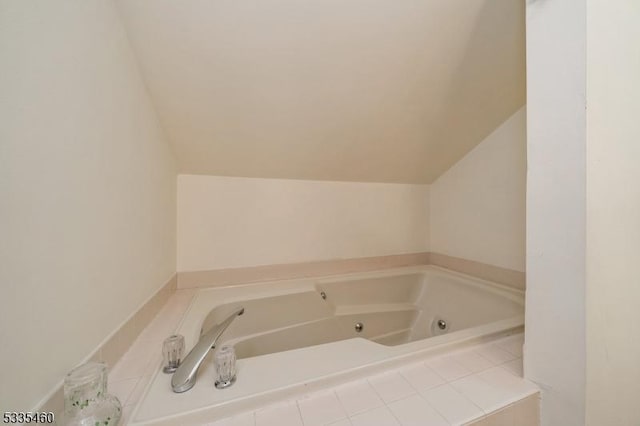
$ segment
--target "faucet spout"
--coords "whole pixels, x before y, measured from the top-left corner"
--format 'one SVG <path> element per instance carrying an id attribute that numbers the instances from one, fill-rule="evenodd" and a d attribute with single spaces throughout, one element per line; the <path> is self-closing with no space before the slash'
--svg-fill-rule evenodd
<path id="1" fill-rule="evenodd" d="M 173 392 L 180 393 L 188 391 L 195 385 L 197 372 L 209 351 L 215 347 L 217 341 L 234 319 L 244 313 L 244 308 L 240 307 L 222 322 L 216 325 L 208 332 L 200 337 L 199 341 L 191 350 L 175 372 L 172 377 L 171 384 Z"/>

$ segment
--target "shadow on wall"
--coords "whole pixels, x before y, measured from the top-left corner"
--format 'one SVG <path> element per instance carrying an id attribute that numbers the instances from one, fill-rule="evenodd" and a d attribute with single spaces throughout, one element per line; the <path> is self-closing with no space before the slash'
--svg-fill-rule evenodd
<path id="1" fill-rule="evenodd" d="M 432 134 L 434 144 L 430 145 L 432 151 L 426 155 L 448 155 L 447 161 L 453 164 L 474 147 L 474 143 L 483 140 L 507 119 L 526 103 L 526 59 L 525 6 L 523 2 L 508 0 L 485 0 L 475 20 L 475 26 L 469 33 L 468 44 L 460 59 L 459 65 L 450 79 L 447 90 L 447 103 L 441 106 Z M 451 149 L 451 141 L 458 141 L 459 153 Z M 508 54 L 496 55 L 490 53 L 497 50 L 511 52 Z M 475 112 L 481 108 L 485 113 L 480 115 Z M 474 103 L 466 102 L 467 99 L 476 99 Z M 521 20 L 514 20 L 512 16 L 519 16 Z M 493 107 L 487 108 L 490 103 Z"/>

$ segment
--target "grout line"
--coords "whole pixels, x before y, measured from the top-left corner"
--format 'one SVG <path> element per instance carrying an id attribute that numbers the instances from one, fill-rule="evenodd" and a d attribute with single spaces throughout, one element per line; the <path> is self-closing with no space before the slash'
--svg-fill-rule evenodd
<path id="1" fill-rule="evenodd" d="M 484 356 L 474 348 L 473 347 L 473 352 L 477 355 L 489 362 L 489 363 L 493 366 L 480 371 L 485 371 L 498 365 L 500 364 L 496 364 L 491 360 Z M 510 362 L 508 361 L 507 361 L 505 362 Z"/>
<path id="2" fill-rule="evenodd" d="M 387 409 L 395 419 L 397 421 L 398 425 L 403 426 L 403 424 L 400 419 L 399 419 L 391 408 L 385 402 L 385 405 Z M 413 394 L 397 400 L 393 401 L 394 402 L 400 401 L 411 397 L 415 396 L 415 394 Z"/>
<path id="3" fill-rule="evenodd" d="M 466 395 L 455 387 L 456 386 L 450 385 L 456 392 L 469 402 L 475 406 L 485 415 L 487 414 L 486 410 L 481 407 L 473 401 Z M 480 380 L 481 380 L 479 376 L 478 378 Z"/>
<path id="4" fill-rule="evenodd" d="M 301 409 L 299 404 L 299 400 L 297 398 L 295 401 L 295 404 L 297 408 L 301 421 L 302 425 L 305 426 L 306 426 L 306 421 L 305 423 L 304 418 L 302 415 Z"/>

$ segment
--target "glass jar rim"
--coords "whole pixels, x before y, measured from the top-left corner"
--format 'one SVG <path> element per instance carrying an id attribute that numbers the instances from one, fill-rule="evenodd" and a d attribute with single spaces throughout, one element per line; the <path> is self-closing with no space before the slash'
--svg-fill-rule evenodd
<path id="1" fill-rule="evenodd" d="M 88 362 L 77 367 L 70 371 L 66 376 L 64 380 L 65 385 L 70 386 L 78 386 L 105 379 L 107 371 L 107 366 L 104 362 Z"/>

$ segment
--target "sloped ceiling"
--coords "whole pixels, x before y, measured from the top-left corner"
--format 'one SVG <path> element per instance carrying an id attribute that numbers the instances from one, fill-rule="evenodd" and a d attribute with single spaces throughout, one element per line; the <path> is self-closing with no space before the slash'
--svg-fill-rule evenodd
<path id="1" fill-rule="evenodd" d="M 525 103 L 525 31 L 524 0 L 120 0 L 119 6 L 148 87 L 169 138 L 173 144 L 181 173 L 258 177 L 387 182 L 430 183 Z"/>

